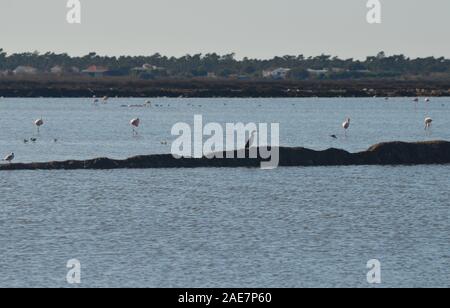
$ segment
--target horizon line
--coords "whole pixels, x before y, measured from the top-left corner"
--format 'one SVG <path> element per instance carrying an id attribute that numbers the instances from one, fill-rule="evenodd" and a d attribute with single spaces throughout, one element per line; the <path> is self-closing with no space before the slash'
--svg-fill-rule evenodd
<path id="1" fill-rule="evenodd" d="M 110 58 L 115 57 L 150 57 L 158 54 L 162 57 L 173 58 L 181 58 L 185 56 L 192 56 L 199 55 L 203 56 L 215 54 L 219 56 L 234 55 L 234 59 L 240 61 L 245 59 L 252 60 L 258 60 L 262 61 L 267 60 L 272 60 L 276 58 L 282 58 L 288 56 L 303 56 L 305 59 L 323 56 L 329 56 L 331 59 L 336 58 L 342 60 L 348 60 L 352 59 L 358 61 L 364 61 L 370 57 L 375 57 L 382 53 L 384 53 L 386 57 L 398 56 L 402 55 L 407 59 L 413 60 L 418 59 L 434 58 L 438 59 L 443 58 L 450 61 L 450 57 L 442 55 L 443 56 L 430 55 L 425 57 L 419 56 L 412 57 L 404 53 L 388 53 L 382 50 L 373 55 L 366 55 L 365 58 L 355 57 L 344 57 L 324 52 L 320 54 L 312 55 L 308 55 L 300 53 L 296 54 L 291 54 L 275 55 L 271 57 L 258 57 L 240 56 L 235 52 L 227 52 L 223 53 L 213 52 L 201 52 L 187 53 L 178 56 L 174 55 L 167 55 L 160 52 L 152 52 L 148 54 L 113 54 L 99 53 L 95 51 L 91 51 L 84 54 L 76 53 L 53 51 L 48 50 L 46 51 L 37 50 L 29 51 L 15 51 L 11 52 L 0 46 L 0 50 L 6 53 L 7 56 L 30 53 L 36 53 L 41 56 L 47 53 L 53 53 L 57 55 L 66 54 L 72 58 L 88 56 L 91 53 L 95 53 L 97 56 Z"/>

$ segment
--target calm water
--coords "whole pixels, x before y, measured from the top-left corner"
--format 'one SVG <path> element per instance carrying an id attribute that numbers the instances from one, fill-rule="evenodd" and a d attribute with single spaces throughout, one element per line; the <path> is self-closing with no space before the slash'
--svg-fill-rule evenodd
<path id="1" fill-rule="evenodd" d="M 369 259 L 379 259 L 382 264 L 382 287 L 450 286 L 450 166 L 380 167 L 280 168 L 272 171 L 252 169 L 215 169 L 4 172 L 0 174 L 0 286 L 47 286 L 66 287 L 66 262 L 75 257 L 82 263 L 82 286 L 143 287 L 304 287 L 325 286 L 369 287 L 366 281 L 366 264 Z M 142 103 L 143 99 L 113 99 L 106 105 L 92 106 L 90 99 L 0 99 L 0 155 L 14 151 L 19 162 L 103 156 L 122 158 L 137 154 L 164 153 L 170 151 L 170 145 L 161 145 L 162 140 L 171 140 L 170 129 L 176 121 L 192 122 L 194 114 L 203 114 L 205 121 L 228 122 L 279 122 L 281 144 L 323 149 L 333 146 L 353 151 L 363 150 L 378 141 L 407 140 L 450 139 L 450 99 L 444 98 L 416 105 L 409 99 L 280 99 L 154 99 L 153 103 L 164 106 L 145 109 L 120 108 L 122 104 Z M 133 138 L 128 122 L 135 116 L 142 118 L 141 138 Z M 431 116 L 435 120 L 431 135 L 424 134 L 423 123 L 424 116 Z M 352 118 L 352 126 L 347 138 L 342 135 L 341 123 L 347 115 Z M 42 116 L 46 123 L 38 136 L 33 125 L 33 120 Z M 23 144 L 23 138 L 38 137 L 36 144 Z M 339 140 L 330 140 L 329 134 L 338 134 Z"/>

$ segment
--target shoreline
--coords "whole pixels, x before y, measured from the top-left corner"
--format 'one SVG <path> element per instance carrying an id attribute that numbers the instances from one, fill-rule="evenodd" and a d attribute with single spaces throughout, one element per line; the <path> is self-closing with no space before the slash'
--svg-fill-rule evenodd
<path id="1" fill-rule="evenodd" d="M 354 80 L 314 80 L 300 81 L 237 80 L 196 79 L 180 80 L 145 80 L 125 78 L 88 78 L 50 77 L 46 78 L 36 77 L 29 77 L 25 78 L 0 78 L 0 97 L 18 97 L 29 98 L 46 97 L 51 98 L 104 97 L 159 97 L 212 98 L 216 97 L 229 98 L 293 98 L 322 97 L 327 98 L 340 97 L 450 97 L 450 80 L 402 80 L 380 79 Z"/>
<path id="2" fill-rule="evenodd" d="M 450 164 L 450 141 L 430 141 L 428 142 L 389 142 L 377 144 L 362 152 L 352 153 L 343 150 L 332 148 L 322 151 L 317 151 L 300 147 L 291 148 L 285 147 L 279 147 L 279 167 L 300 167 L 327 166 L 390 165 L 394 166 L 403 165 L 425 165 Z M 121 160 L 105 158 L 99 158 L 87 160 L 74 160 L 32 163 L 22 163 L 0 164 L 0 171 L 29 170 L 101 170 L 124 169 L 203 168 L 236 168 L 240 167 L 259 168 L 262 162 L 269 161 L 260 157 L 254 158 L 236 158 L 242 150 L 233 152 L 234 158 L 176 158 L 169 154 L 143 155 Z M 225 151 L 222 157 L 228 157 Z M 275 149 L 271 148 L 272 154 Z"/>

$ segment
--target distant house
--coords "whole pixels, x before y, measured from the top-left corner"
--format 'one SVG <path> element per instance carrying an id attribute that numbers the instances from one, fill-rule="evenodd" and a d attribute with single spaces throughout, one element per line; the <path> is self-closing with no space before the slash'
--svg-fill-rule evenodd
<path id="1" fill-rule="evenodd" d="M 9 76 L 13 75 L 13 72 L 10 70 L 3 70 L 1 71 L 0 72 L 0 76 Z"/>
<path id="2" fill-rule="evenodd" d="M 329 72 L 328 69 L 319 69 L 321 70 L 315 69 L 307 69 L 308 73 L 310 73 L 312 75 L 324 75 L 328 73 Z"/>
<path id="3" fill-rule="evenodd" d="M 57 75 L 60 75 L 64 73 L 64 68 L 61 66 L 57 65 L 55 66 L 50 69 L 50 73 Z"/>
<path id="4" fill-rule="evenodd" d="M 291 69 L 285 68 L 276 68 L 278 69 L 271 70 L 267 70 L 263 71 L 263 76 L 264 78 L 281 79 L 286 79 Z"/>
<path id="5" fill-rule="evenodd" d="M 102 77 L 108 75 L 109 71 L 110 72 L 108 68 L 100 66 L 93 65 L 91 66 L 90 66 L 86 69 L 82 71 L 82 75 L 83 74 L 93 77 Z"/>
<path id="6" fill-rule="evenodd" d="M 13 74 L 18 75 L 34 75 L 38 73 L 38 71 L 36 68 L 29 66 L 18 66 L 14 71 L 13 69 Z"/>
<path id="7" fill-rule="evenodd" d="M 147 64 L 144 64 L 140 67 L 136 67 L 132 69 L 132 71 L 137 72 L 148 72 L 159 71 L 163 71 L 166 69 L 161 67 L 159 67 L 151 64 L 145 63 Z"/>
<path id="8" fill-rule="evenodd" d="M 137 76 L 142 79 L 153 79 L 160 76 L 166 76 L 167 72 L 165 68 L 146 63 L 139 67 L 132 68 L 131 70 L 131 74 Z"/>
<path id="9" fill-rule="evenodd" d="M 348 72 L 348 69 L 340 68 L 333 67 L 331 70 L 333 73 L 341 73 Z"/>
<path id="10" fill-rule="evenodd" d="M 147 70 L 156 71 L 160 71 L 165 70 L 165 68 L 156 66 L 154 65 L 148 64 L 144 64 L 142 67 Z"/>
<path id="11" fill-rule="evenodd" d="M 75 74 L 79 74 L 80 73 L 80 69 L 78 67 L 74 66 L 73 65 L 70 69 L 70 72 Z"/>

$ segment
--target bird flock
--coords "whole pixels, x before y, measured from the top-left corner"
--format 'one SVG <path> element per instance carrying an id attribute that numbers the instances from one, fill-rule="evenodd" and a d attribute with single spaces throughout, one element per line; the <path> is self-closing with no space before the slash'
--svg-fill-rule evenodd
<path id="1" fill-rule="evenodd" d="M 138 136 L 139 134 L 138 129 L 141 123 L 140 118 L 132 118 L 129 123 L 132 129 L 133 136 Z M 351 118 L 347 117 L 342 124 L 342 128 L 344 129 L 344 136 L 347 136 L 347 132 L 350 128 L 351 122 Z M 35 126 L 38 134 L 40 133 L 40 129 L 45 123 L 42 116 L 34 121 Z M 433 123 L 433 119 L 428 116 L 424 119 L 425 129 L 426 131 L 430 131 Z M 152 106 L 152 102 L 148 99 L 144 104 L 127 105 L 123 105 L 120 107 L 148 107 Z M 10 163 L 15 159 L 15 153 L 10 153 L 4 157 L 3 161 Z M 246 145 L 247 149 L 253 142 L 254 136 L 256 133 L 255 131 L 251 136 Z M 38 138 L 23 139 L 24 144 L 31 142 L 36 142 Z M 104 105 L 108 102 L 109 98 L 108 96 L 104 96 L 101 101 Z M 100 100 L 94 96 L 93 99 L 93 104 L 98 104 Z M 428 98 L 424 98 L 425 103 L 430 103 L 432 99 Z M 329 136 L 334 139 L 338 139 L 338 137 L 335 133 Z M 413 102 L 417 103 L 421 100 L 417 97 L 413 99 Z M 161 141 L 161 145 L 168 145 L 167 141 Z M 52 139 L 55 143 L 59 141 L 57 138 Z M 389 100 L 389 97 L 384 99 Z M 202 105 L 197 105 L 200 107 Z M 190 103 L 187 105 L 191 105 Z"/>
<path id="2" fill-rule="evenodd" d="M 427 116 L 424 121 L 426 131 L 430 131 L 432 126 L 433 120 L 431 117 Z M 344 135 L 347 136 L 347 130 L 350 128 L 351 120 L 350 118 L 346 118 L 344 122 L 343 121 L 342 126 L 344 130 Z M 430 103 L 431 101 L 431 99 L 427 97 L 424 100 L 425 103 Z M 417 97 L 413 99 L 413 102 L 417 103 L 421 100 Z M 337 135 L 333 134 L 329 136 L 334 139 L 338 139 Z M 387 96 L 385 99 L 386 101 L 390 99 Z"/>

